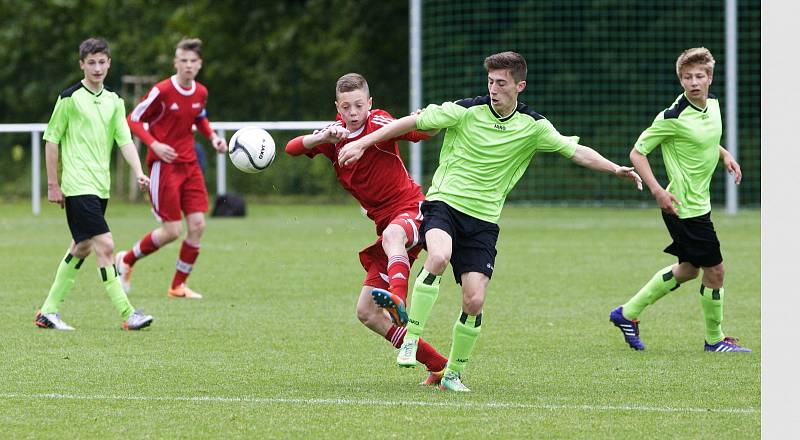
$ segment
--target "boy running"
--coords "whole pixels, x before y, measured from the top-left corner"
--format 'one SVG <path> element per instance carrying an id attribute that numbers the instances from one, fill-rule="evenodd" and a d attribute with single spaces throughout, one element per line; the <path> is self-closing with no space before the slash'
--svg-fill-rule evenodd
<path id="1" fill-rule="evenodd" d="M 195 152 L 194 126 L 209 139 L 218 153 L 227 151 L 227 143 L 212 130 L 206 114 L 207 89 L 195 79 L 202 67 L 202 42 L 198 39 L 183 39 L 177 44 L 174 61 L 176 74 L 156 84 L 134 109 L 128 119 L 131 130 L 148 146 L 147 162 L 153 181 L 150 190 L 152 210 L 161 226 L 147 234 L 130 249 L 117 254 L 116 261 L 126 293 L 130 291 L 130 282 L 134 263 L 177 239 L 182 233 L 182 212 L 185 217 L 188 231 L 180 249 L 175 272 L 171 285 L 167 292 L 168 297 L 198 299 L 203 297 L 185 284 L 199 255 L 201 238 L 205 227 L 205 214 L 208 210 L 208 197 L 204 177 Z"/>
<path id="2" fill-rule="evenodd" d="M 658 114 L 652 124 L 639 137 L 630 154 L 631 160 L 658 203 L 665 224 L 673 241 L 663 252 L 677 256 L 678 262 L 660 270 L 626 303 L 611 311 L 610 321 L 621 330 L 628 345 L 635 350 L 644 350 L 645 346 L 639 338 L 638 318 L 644 309 L 681 285 L 698 277 L 701 267 L 703 272 L 699 299 L 705 323 L 705 337 L 704 350 L 714 352 L 750 352 L 751 350 L 738 345 L 738 340 L 724 335 L 721 328 L 725 291 L 723 287 L 724 267 L 718 239 L 711 220 L 710 182 L 719 159 L 723 160 L 726 170 L 735 175 L 735 183 L 740 184 L 741 172 L 738 162 L 720 145 L 722 126 L 719 101 L 708 92 L 713 79 L 714 59 L 708 48 L 701 47 L 688 49 L 681 54 L 676 63 L 676 71 L 684 93 L 680 94 L 671 107 Z M 662 188 L 654 176 L 646 156 L 661 145 L 665 165 L 670 182 L 666 189 Z"/>
<path id="3" fill-rule="evenodd" d="M 399 351 L 397 361 L 403 367 L 414 366 L 418 343 L 438 295 L 441 276 L 448 264 L 452 264 L 455 281 L 462 286 L 462 308 L 453 328 L 453 340 L 446 369 L 439 386 L 440 390 L 469 391 L 460 379 L 481 330 L 483 306 L 489 281 L 495 268 L 496 244 L 499 234 L 498 220 L 506 197 L 523 174 L 537 151 L 556 152 L 582 166 L 632 180 L 641 190 L 641 181 L 632 168 L 619 166 L 607 160 L 593 149 L 577 144 L 577 138 L 562 136 L 550 122 L 516 99 L 526 86 L 527 65 L 524 58 L 516 52 L 503 52 L 486 57 L 484 66 L 488 73 L 488 96 L 428 106 L 423 112 L 402 118 L 347 146 L 339 154 L 339 163 L 346 166 L 359 160 L 370 145 L 395 137 L 414 129 L 427 130 L 446 129 L 439 164 L 422 208 L 423 215 L 422 232 L 428 255 L 423 269 L 416 279 L 410 304 L 407 337 Z"/>
<path id="4" fill-rule="evenodd" d="M 366 80 L 360 74 L 350 73 L 341 77 L 336 84 L 336 122 L 311 134 L 294 138 L 286 146 L 285 151 L 292 156 L 306 155 L 312 158 L 318 154 L 324 154 L 333 164 L 339 183 L 359 201 L 367 216 L 376 223 L 377 242 L 359 252 L 359 259 L 367 273 L 357 304 L 357 316 L 364 325 L 399 348 L 405 337 L 407 316 L 405 311 L 410 267 L 419 253 L 419 228 L 421 221 L 420 205 L 424 199 L 419 185 L 409 176 L 398 150 L 397 138 L 415 142 L 429 138 L 427 134 L 415 131 L 380 142 L 365 151 L 362 161 L 352 166 L 340 166 L 337 159 L 340 150 L 350 143 L 392 122 L 394 118 L 388 112 L 378 109 L 372 110 L 372 100 Z M 434 348 L 421 339 L 415 359 L 427 366 L 429 375 L 424 384 L 436 384 L 441 377 L 446 361 Z M 391 319 L 384 314 L 385 308 Z"/>
<path id="5" fill-rule="evenodd" d="M 115 141 L 142 189 L 147 189 L 150 179 L 143 173 L 137 151 L 125 120 L 124 101 L 114 92 L 104 87 L 104 80 L 111 65 L 110 50 L 106 40 L 91 38 L 81 43 L 79 50 L 79 65 L 84 74 L 84 79 L 64 90 L 59 96 L 44 135 L 48 184 L 48 202 L 59 204 L 65 210 L 72 239 L 69 249 L 59 266 L 45 302 L 36 314 L 35 323 L 38 327 L 62 330 L 75 330 L 61 319 L 59 309 L 74 283 L 77 273 L 87 256 L 94 250 L 100 277 L 108 296 L 123 321 L 122 328 L 136 331 L 151 324 L 154 318 L 134 309 L 119 283 L 113 260 L 113 237 L 104 217 L 110 193 L 110 158 Z M 61 161 L 61 184 L 58 177 L 59 154 Z"/>

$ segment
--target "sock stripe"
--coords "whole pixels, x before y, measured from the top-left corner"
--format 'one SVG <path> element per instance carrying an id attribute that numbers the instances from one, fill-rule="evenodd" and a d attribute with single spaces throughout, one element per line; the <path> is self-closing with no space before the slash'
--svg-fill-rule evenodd
<path id="1" fill-rule="evenodd" d="M 395 332 L 392 338 L 391 342 L 394 346 L 398 346 L 402 340 L 403 340 L 407 330 L 405 327 L 399 327 Z"/>
<path id="2" fill-rule="evenodd" d="M 482 313 L 479 313 L 475 318 L 475 328 L 480 327 L 481 323 L 482 315 Z"/>
<path id="3" fill-rule="evenodd" d="M 100 270 L 101 277 L 103 282 L 107 282 L 107 274 L 106 269 L 105 267 L 101 267 Z"/>
<path id="4" fill-rule="evenodd" d="M 69 264 L 71 260 L 72 260 L 74 256 L 70 253 L 68 253 L 65 258 L 64 261 L 66 264 Z"/>
<path id="5" fill-rule="evenodd" d="M 670 279 L 674 278 L 674 274 L 671 270 L 668 272 L 663 274 L 662 277 L 663 281 L 665 282 L 670 280 Z"/>
<path id="6" fill-rule="evenodd" d="M 429 285 L 433 285 L 437 277 L 435 274 L 429 273 L 428 274 L 423 281 L 423 284 Z"/>
<path id="7" fill-rule="evenodd" d="M 186 274 L 191 273 L 194 264 L 190 264 L 178 259 L 176 263 L 176 269 L 181 272 L 188 273 Z"/>
<path id="8" fill-rule="evenodd" d="M 712 300 L 720 300 L 720 289 L 712 289 Z M 706 288 L 705 286 L 701 284 L 700 292 L 701 296 L 704 296 L 704 293 Z"/>
<path id="9" fill-rule="evenodd" d="M 75 267 L 76 270 L 81 268 L 81 267 L 85 260 L 85 258 L 80 258 L 78 262 Z"/>

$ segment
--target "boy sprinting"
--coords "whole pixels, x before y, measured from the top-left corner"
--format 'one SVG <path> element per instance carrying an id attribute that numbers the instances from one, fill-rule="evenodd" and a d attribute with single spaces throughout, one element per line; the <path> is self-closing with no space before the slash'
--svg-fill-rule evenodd
<path id="1" fill-rule="evenodd" d="M 721 328 L 725 291 L 723 285 L 724 269 L 720 246 L 711 218 L 710 182 L 719 159 L 723 160 L 726 170 L 735 175 L 735 183 L 740 184 L 741 172 L 738 162 L 720 145 L 722 126 L 719 101 L 708 92 L 713 79 L 714 59 L 709 50 L 703 47 L 686 49 L 677 59 L 676 72 L 684 91 L 669 108 L 658 114 L 651 126 L 640 135 L 630 154 L 632 163 L 655 198 L 662 213 L 662 217 L 673 241 L 664 251 L 677 257 L 679 262 L 659 270 L 628 302 L 610 312 L 610 321 L 621 330 L 628 345 L 635 350 L 644 350 L 645 346 L 639 336 L 638 318 L 644 309 L 683 284 L 698 277 L 701 267 L 703 272 L 699 299 L 705 324 L 705 351 L 720 352 L 751 352 L 738 344 L 738 340 L 724 335 Z M 661 145 L 665 165 L 670 182 L 666 189 L 660 186 L 653 173 L 646 156 Z"/>
<path id="2" fill-rule="evenodd" d="M 38 327 L 62 330 L 75 330 L 61 319 L 59 309 L 74 283 L 78 271 L 91 251 L 95 252 L 100 278 L 113 305 L 123 321 L 122 329 L 136 330 L 149 326 L 154 318 L 134 309 L 121 287 L 113 259 L 113 238 L 104 217 L 110 193 L 110 157 L 115 141 L 142 189 L 147 189 L 150 179 L 143 173 L 138 154 L 125 119 L 124 101 L 115 93 L 105 88 L 103 83 L 111 64 L 110 51 L 106 40 L 91 38 L 81 43 L 79 50 L 79 65 L 84 74 L 84 79 L 65 90 L 59 96 L 44 135 L 48 186 L 48 202 L 59 204 L 65 210 L 72 240 L 68 251 L 58 267 L 55 278 L 44 303 L 36 314 L 35 323 Z M 61 184 L 58 177 L 59 154 L 61 161 Z"/>
<path id="3" fill-rule="evenodd" d="M 421 113 L 404 117 L 361 139 L 346 146 L 339 154 L 339 162 L 344 165 L 358 162 L 368 145 L 398 136 L 411 130 L 446 129 L 438 166 L 422 207 L 423 215 L 422 233 L 428 254 L 423 269 L 416 279 L 410 303 L 406 339 L 398 352 L 397 365 L 408 367 L 414 366 L 418 343 L 438 295 L 442 272 L 451 264 L 456 283 L 462 285 L 462 307 L 453 329 L 453 339 L 446 370 L 439 386 L 440 390 L 471 391 L 461 382 L 461 374 L 469 361 L 483 322 L 483 307 L 489 282 L 495 269 L 496 245 L 499 234 L 498 220 L 507 195 L 522 176 L 537 151 L 557 152 L 581 166 L 632 180 L 641 190 L 641 181 L 632 168 L 615 165 L 593 149 L 577 144 L 577 138 L 562 136 L 548 120 L 516 99 L 526 86 L 527 63 L 517 52 L 502 52 L 487 57 L 484 61 L 488 84 L 488 94 L 478 98 L 429 105 Z"/>
<path id="4" fill-rule="evenodd" d="M 195 149 L 194 126 L 209 139 L 217 152 L 222 153 L 227 150 L 226 141 L 212 130 L 206 114 L 207 89 L 195 79 L 202 67 L 202 43 L 200 39 L 182 39 L 177 45 L 174 60 L 176 74 L 156 84 L 133 110 L 128 119 L 131 130 L 148 146 L 147 162 L 152 180 L 150 195 L 153 213 L 162 226 L 146 234 L 131 249 L 117 253 L 116 262 L 125 292 L 130 292 L 132 270 L 137 261 L 151 254 L 180 237 L 182 233 L 182 212 L 186 219 L 187 229 L 186 237 L 181 245 L 172 282 L 166 293 L 170 297 L 177 298 L 200 299 L 202 295 L 189 288 L 186 283 L 200 252 L 201 238 L 205 228 L 205 214 L 208 210 L 208 196 L 204 178 Z"/>
<path id="5" fill-rule="evenodd" d="M 350 73 L 341 77 L 336 84 L 336 122 L 312 134 L 293 138 L 284 149 L 292 156 L 306 155 L 310 158 L 322 153 L 332 162 L 339 182 L 359 202 L 369 218 L 376 222 L 377 242 L 359 252 L 359 259 L 367 274 L 357 302 L 357 316 L 364 325 L 399 348 L 405 338 L 407 317 L 405 309 L 410 268 L 419 253 L 419 228 L 422 217 L 419 207 L 424 198 L 419 185 L 408 174 L 398 150 L 397 138 L 415 142 L 427 139 L 427 134 L 415 131 L 370 146 L 359 163 L 351 166 L 340 166 L 337 161 L 339 151 L 346 145 L 392 122 L 394 118 L 386 111 L 378 109 L 372 110 L 372 100 L 367 82 L 360 74 Z M 429 374 L 423 384 L 438 384 L 447 360 L 425 341 L 420 340 L 416 359 L 427 367 Z"/>

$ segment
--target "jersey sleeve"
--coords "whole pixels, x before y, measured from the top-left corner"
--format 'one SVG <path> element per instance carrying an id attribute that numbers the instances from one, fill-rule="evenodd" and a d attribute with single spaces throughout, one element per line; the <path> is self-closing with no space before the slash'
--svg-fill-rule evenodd
<path id="1" fill-rule="evenodd" d="M 70 98 L 63 98 L 59 96 L 56 102 L 53 112 L 49 121 L 43 137 L 44 140 L 52 143 L 59 144 L 66 132 L 68 125 L 69 108 L 71 107 L 72 99 Z"/>
<path id="2" fill-rule="evenodd" d="M 128 123 L 130 130 L 149 147 L 156 139 L 144 128 L 144 123 L 154 120 L 161 112 L 163 106 L 160 90 L 155 85 L 146 96 L 136 105 L 131 113 L 128 117 Z"/>
<path id="3" fill-rule="evenodd" d="M 463 117 L 467 113 L 467 109 L 452 102 L 446 102 L 441 105 L 432 104 L 427 106 L 424 110 L 418 117 L 416 121 L 416 126 L 418 130 L 424 131 L 449 128 L 458 125 Z"/>
<path id="4" fill-rule="evenodd" d="M 114 115 L 111 124 L 114 131 L 113 137 L 116 142 L 117 146 L 120 146 L 132 143 L 131 133 L 126 118 L 126 114 L 124 101 L 122 98 L 118 98 L 116 103 Z"/>
<path id="5" fill-rule="evenodd" d="M 548 120 L 545 119 L 535 122 L 540 125 L 535 147 L 536 151 L 553 152 L 557 152 L 566 158 L 570 158 L 574 155 L 578 145 L 579 137 L 575 136 L 563 136 Z"/>
<path id="6" fill-rule="evenodd" d="M 641 133 L 635 144 L 635 149 L 644 155 L 647 155 L 660 145 L 666 139 L 674 135 L 674 127 L 670 120 L 664 118 L 664 112 L 660 112 L 654 120 L 650 127 Z"/>

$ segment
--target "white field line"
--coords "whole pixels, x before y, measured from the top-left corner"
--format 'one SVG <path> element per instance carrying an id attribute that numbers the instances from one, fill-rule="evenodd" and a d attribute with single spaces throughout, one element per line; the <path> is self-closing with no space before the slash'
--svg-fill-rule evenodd
<path id="1" fill-rule="evenodd" d="M 274 404 L 292 405 L 351 406 L 432 407 L 490 409 L 571 410 L 593 412 L 645 412 L 668 413 L 721 413 L 750 414 L 761 413 L 758 408 L 713 408 L 665 407 L 626 405 L 583 405 L 498 402 L 470 402 L 448 401 L 440 402 L 357 399 L 318 399 L 254 397 L 190 396 L 134 396 L 112 395 L 80 395 L 48 393 L 44 394 L 0 393 L 0 399 L 9 400 L 87 400 L 110 401 L 145 401 L 235 403 Z"/>

